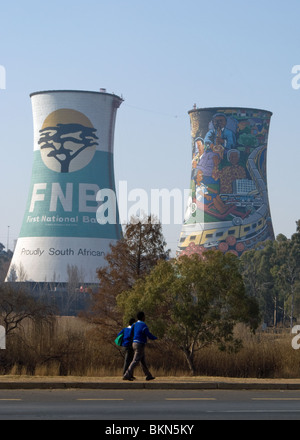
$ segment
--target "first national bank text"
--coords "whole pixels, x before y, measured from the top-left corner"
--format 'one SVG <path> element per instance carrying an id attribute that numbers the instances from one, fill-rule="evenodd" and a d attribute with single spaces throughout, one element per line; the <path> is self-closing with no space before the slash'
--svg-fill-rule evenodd
<path id="1" fill-rule="evenodd" d="M 78 224 L 79 222 L 79 216 L 67 217 L 63 217 L 55 215 L 51 216 L 41 215 L 43 216 L 27 216 L 26 222 L 29 223 L 38 223 L 65 224 L 71 223 L 72 224 Z M 83 216 L 82 217 L 82 222 L 85 223 L 97 223 L 97 219 L 94 217 L 92 217 L 85 215 Z"/>

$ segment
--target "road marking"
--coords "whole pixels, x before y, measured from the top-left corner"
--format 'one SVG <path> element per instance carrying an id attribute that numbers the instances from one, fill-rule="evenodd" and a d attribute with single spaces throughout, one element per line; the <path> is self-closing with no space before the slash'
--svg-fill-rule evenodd
<path id="1" fill-rule="evenodd" d="M 171 400 L 178 401 L 194 401 L 192 400 L 199 401 L 214 401 L 218 399 L 212 398 L 167 398 L 164 400 L 168 400 L 173 401 Z"/>
<path id="2" fill-rule="evenodd" d="M 23 399 L 19 398 L 1 398 L 0 401 L 20 401 Z"/>
<path id="3" fill-rule="evenodd" d="M 122 401 L 125 399 L 119 398 L 79 398 L 76 400 L 81 401 Z"/>
<path id="4" fill-rule="evenodd" d="M 262 398 L 252 398 L 252 400 L 265 401 L 299 401 L 300 399 L 300 398 L 284 398 L 278 397 L 280 398 L 270 398 L 264 397 Z"/>
<path id="5" fill-rule="evenodd" d="M 261 414 L 266 413 L 299 413 L 300 411 L 300 410 L 289 409 L 287 410 L 282 409 L 276 410 L 270 410 L 266 409 L 254 410 L 248 409 L 250 410 L 229 410 L 223 411 L 213 410 L 215 411 L 208 410 L 204 412 L 209 413 L 225 413 L 223 414 L 231 413 L 235 414 L 236 413 L 257 413 Z"/>

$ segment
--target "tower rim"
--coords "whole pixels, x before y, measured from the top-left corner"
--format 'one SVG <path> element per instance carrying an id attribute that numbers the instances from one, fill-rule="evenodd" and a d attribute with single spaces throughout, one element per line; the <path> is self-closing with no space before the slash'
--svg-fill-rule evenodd
<path id="1" fill-rule="evenodd" d="M 214 107 L 208 107 L 198 108 L 192 109 L 188 111 L 188 114 L 195 112 L 204 111 L 211 111 L 222 110 L 239 109 L 244 110 L 259 111 L 263 112 L 268 113 L 272 116 L 274 114 L 270 111 L 265 109 L 251 107 L 243 106 L 216 106 Z"/>
<path id="2" fill-rule="evenodd" d="M 30 98 L 33 96 L 42 94 L 59 93 L 73 93 L 71 94 L 78 93 L 82 93 L 87 94 L 87 93 L 91 94 L 102 95 L 106 95 L 111 96 L 118 99 L 122 102 L 125 100 L 121 97 L 113 93 L 109 93 L 105 91 L 97 91 L 79 90 L 75 90 L 63 89 L 59 90 L 55 89 L 56 90 L 49 90 L 39 91 L 33 92 L 29 94 Z"/>

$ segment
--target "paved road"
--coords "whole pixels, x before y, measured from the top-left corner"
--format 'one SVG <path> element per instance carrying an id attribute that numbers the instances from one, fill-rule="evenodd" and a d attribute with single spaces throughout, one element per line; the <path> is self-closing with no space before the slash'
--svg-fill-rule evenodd
<path id="1" fill-rule="evenodd" d="M 273 391 L 265 390 L 261 391 L 237 390 L 82 390 L 0 390 L 0 420 L 103 420 L 105 426 L 112 427 L 118 421 L 159 421 L 165 423 L 177 424 L 181 421 L 218 420 L 300 420 L 300 391 Z"/>

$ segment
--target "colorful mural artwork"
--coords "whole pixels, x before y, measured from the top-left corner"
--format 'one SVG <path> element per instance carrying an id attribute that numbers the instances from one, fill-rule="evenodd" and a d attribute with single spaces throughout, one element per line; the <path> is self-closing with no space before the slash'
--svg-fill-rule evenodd
<path id="1" fill-rule="evenodd" d="M 239 256 L 259 243 L 269 239 L 274 239 L 274 235 L 269 206 L 268 197 L 266 171 L 266 162 L 267 144 L 270 121 L 272 113 L 264 110 L 244 108 L 208 108 L 206 109 L 196 109 L 189 111 L 191 125 L 192 147 L 192 153 L 190 193 L 177 252 L 178 256 L 196 253 L 202 254 L 206 250 L 219 250 L 225 253 L 230 252 Z"/>

